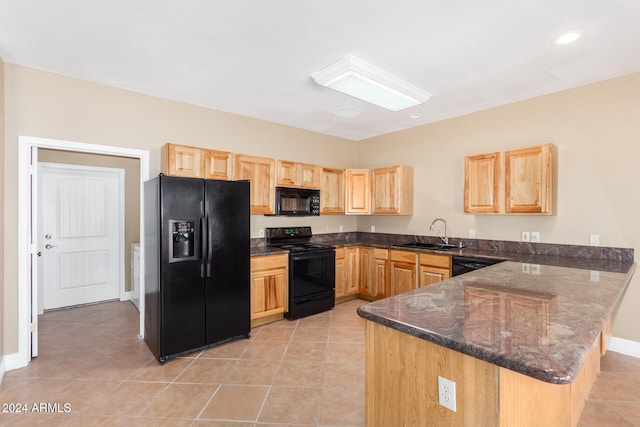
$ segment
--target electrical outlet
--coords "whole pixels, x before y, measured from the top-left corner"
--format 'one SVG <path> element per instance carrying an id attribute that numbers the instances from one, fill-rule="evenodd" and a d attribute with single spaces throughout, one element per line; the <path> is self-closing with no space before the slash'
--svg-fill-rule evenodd
<path id="1" fill-rule="evenodd" d="M 595 234 L 590 234 L 589 238 L 590 246 L 599 246 L 599 235 Z"/>
<path id="2" fill-rule="evenodd" d="M 445 407 L 455 412 L 456 412 L 456 387 L 455 382 L 440 376 L 438 376 L 439 403 L 439 404 Z"/>
<path id="3" fill-rule="evenodd" d="M 339 232 L 343 232 L 344 230 L 343 225 L 339 225 Z"/>
<path id="4" fill-rule="evenodd" d="M 529 263 L 522 263 L 521 266 L 522 273 L 526 274 L 530 274 L 530 270 L 531 266 Z"/>
<path id="5" fill-rule="evenodd" d="M 530 232 L 527 231 L 523 231 L 521 234 L 521 241 L 525 242 L 529 242 L 530 240 Z"/>
<path id="6" fill-rule="evenodd" d="M 530 234 L 530 241 L 533 242 L 540 242 L 540 232 L 536 231 L 531 231 Z"/>
<path id="7" fill-rule="evenodd" d="M 371 229 L 370 227 L 372 233 L 375 233 L 376 229 L 375 225 L 371 225 Z"/>
<path id="8" fill-rule="evenodd" d="M 600 280 L 600 272 L 598 271 L 592 271 L 594 270 L 590 271 L 590 281 L 593 282 L 599 282 Z"/>
<path id="9" fill-rule="evenodd" d="M 264 238 L 265 236 L 265 231 L 264 229 L 260 229 L 259 232 L 259 236 L 260 238 Z"/>
<path id="10" fill-rule="evenodd" d="M 469 229 L 468 232 L 468 237 L 472 239 L 476 238 L 475 237 L 475 229 Z"/>

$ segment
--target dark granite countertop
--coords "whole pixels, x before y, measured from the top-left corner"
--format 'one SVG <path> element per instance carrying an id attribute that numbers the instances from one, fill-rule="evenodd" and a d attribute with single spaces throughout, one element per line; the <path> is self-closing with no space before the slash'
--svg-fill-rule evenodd
<path id="1" fill-rule="evenodd" d="M 546 382 L 561 384 L 573 382 L 608 318 L 615 314 L 637 265 L 628 261 L 583 260 L 572 259 L 580 268 L 567 266 L 571 259 L 564 257 L 548 257 L 532 256 L 537 264 L 533 269 L 521 262 L 507 261 L 405 293 L 361 306 L 358 310 L 359 316 L 375 322 Z"/>

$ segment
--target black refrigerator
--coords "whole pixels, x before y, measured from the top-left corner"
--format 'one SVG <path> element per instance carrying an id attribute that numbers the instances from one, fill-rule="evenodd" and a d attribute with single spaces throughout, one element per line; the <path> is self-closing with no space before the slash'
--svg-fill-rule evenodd
<path id="1" fill-rule="evenodd" d="M 174 177 L 161 175 L 144 183 L 145 247 L 145 341 L 160 363 L 174 357 L 242 337 L 250 337 L 250 184 L 246 181 L 224 181 Z"/>

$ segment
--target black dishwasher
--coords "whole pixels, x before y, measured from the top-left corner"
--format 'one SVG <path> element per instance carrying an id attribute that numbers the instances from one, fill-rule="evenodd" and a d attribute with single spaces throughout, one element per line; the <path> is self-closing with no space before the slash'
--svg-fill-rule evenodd
<path id="1" fill-rule="evenodd" d="M 459 256 L 452 256 L 452 276 L 455 276 L 480 269 L 502 262 L 504 260 L 471 257 Z"/>

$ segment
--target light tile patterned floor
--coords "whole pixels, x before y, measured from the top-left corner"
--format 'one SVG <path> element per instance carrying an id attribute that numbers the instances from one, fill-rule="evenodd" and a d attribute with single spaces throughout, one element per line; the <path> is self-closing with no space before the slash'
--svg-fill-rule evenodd
<path id="1" fill-rule="evenodd" d="M 339 305 L 332 311 L 291 322 L 285 320 L 253 330 L 251 339 L 237 341 L 161 364 L 155 361 L 143 341 L 137 340 L 138 313 L 130 302 L 114 302 L 46 313 L 40 320 L 40 356 L 25 368 L 7 372 L 0 391 L 0 403 L 26 403 L 30 411 L 34 404 L 49 403 L 48 411 L 28 414 L 0 414 L 0 425 L 22 426 L 196 426 L 227 427 L 364 426 L 364 322 L 354 312 L 364 302 L 355 300 Z M 578 427 L 640 426 L 640 359 L 609 352 L 602 362 L 602 370 Z M 70 405 L 70 412 L 65 412 L 65 403 Z"/>
<path id="2" fill-rule="evenodd" d="M 137 339 L 138 313 L 130 302 L 113 302 L 45 313 L 40 320 L 40 355 L 26 368 L 7 372 L 0 391 L 0 403 L 26 403 L 29 409 L 40 403 L 59 404 L 61 413 L 0 414 L 0 425 L 130 426 L 210 426 L 214 427 L 281 426 L 364 426 L 364 321 L 354 312 L 363 301 L 356 300 L 341 304 L 331 311 L 295 321 L 286 320 L 253 329 L 251 338 L 239 340 L 160 364 L 155 360 L 143 341 Z M 70 404 L 70 412 L 64 413 L 64 403 Z"/>

